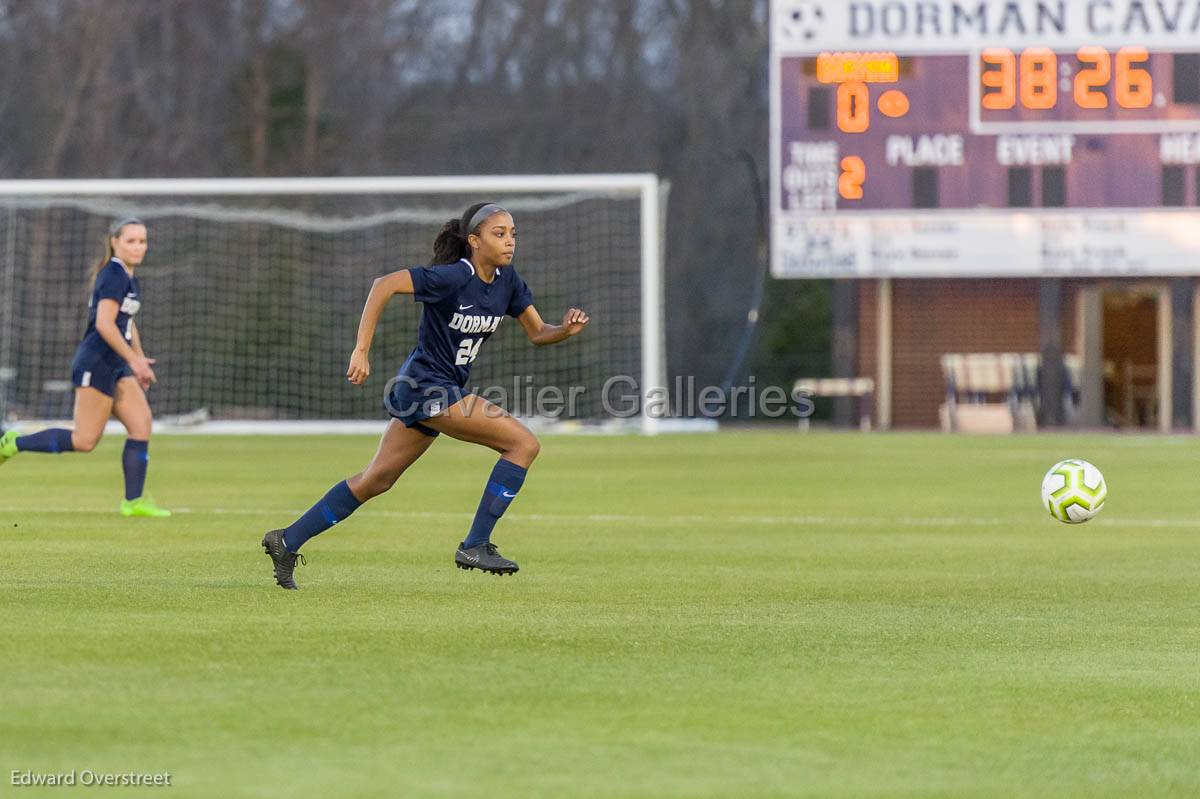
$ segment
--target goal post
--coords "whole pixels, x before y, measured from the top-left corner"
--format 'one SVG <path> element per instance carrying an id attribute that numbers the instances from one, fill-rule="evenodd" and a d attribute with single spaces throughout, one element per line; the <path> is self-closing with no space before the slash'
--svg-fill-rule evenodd
<path id="1" fill-rule="evenodd" d="M 533 348 L 513 319 L 502 325 L 471 373 L 471 388 L 487 389 L 517 415 L 546 423 L 569 420 L 582 427 L 657 432 L 653 398 L 665 394 L 663 294 L 663 184 L 654 174 L 599 174 L 429 177 L 152 179 L 0 181 L 0 414 L 10 421 L 57 419 L 70 415 L 70 359 L 86 321 L 85 274 L 101 253 L 106 227 L 117 217 L 138 216 L 150 227 L 150 252 L 140 273 L 145 303 L 138 320 L 149 355 L 160 359 L 159 383 L 151 397 L 157 416 L 209 421 L 207 429 L 276 430 L 289 425 L 383 420 L 383 386 L 415 343 L 419 305 L 396 298 L 381 321 L 372 355 L 373 377 L 365 390 L 348 385 L 343 377 L 363 301 L 372 278 L 395 269 L 429 263 L 432 240 L 446 219 L 457 217 L 472 201 L 495 200 L 514 212 L 520 237 L 515 266 L 530 285 L 541 315 L 552 323 L 571 305 L 582 305 L 594 318 L 587 333 L 559 347 Z"/>

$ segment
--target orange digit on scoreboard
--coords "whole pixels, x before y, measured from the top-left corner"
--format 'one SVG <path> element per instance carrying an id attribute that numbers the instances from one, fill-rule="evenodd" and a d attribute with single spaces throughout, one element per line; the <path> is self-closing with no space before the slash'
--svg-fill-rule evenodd
<path id="1" fill-rule="evenodd" d="M 1126 47 L 1119 50 L 1116 57 L 1116 97 L 1119 105 L 1128 109 L 1141 109 L 1149 107 L 1153 100 L 1153 77 L 1147 70 L 1135 66 L 1135 64 L 1143 64 L 1149 60 L 1148 50 L 1141 47 Z"/>
<path id="2" fill-rule="evenodd" d="M 1109 99 L 1103 88 L 1111 81 L 1111 59 L 1108 51 L 1100 47 L 1084 47 L 1079 50 L 1077 56 L 1080 62 L 1091 66 L 1080 71 L 1074 83 L 1074 98 L 1077 105 L 1085 109 L 1103 109 L 1109 107 Z"/>
<path id="3" fill-rule="evenodd" d="M 839 129 L 846 133 L 865 133 L 870 127 L 870 96 L 867 84 L 860 82 L 849 82 L 839 85 L 837 95 L 837 119 Z"/>
<path id="4" fill-rule="evenodd" d="M 861 200 L 864 196 L 863 185 L 866 179 L 866 165 L 862 158 L 855 156 L 849 156 L 841 159 L 841 167 L 843 171 L 839 179 L 839 192 L 841 197 L 847 200 Z"/>
<path id="5" fill-rule="evenodd" d="M 1000 67 L 998 69 L 982 71 L 981 83 L 985 88 L 998 90 L 983 94 L 982 102 L 985 109 L 994 110 L 1007 110 L 1014 107 L 1017 99 L 1017 89 L 1016 58 L 1010 50 L 997 48 L 983 50 L 982 57 L 984 64 Z"/>
<path id="6" fill-rule="evenodd" d="M 1057 57 L 1053 51 L 1048 48 L 1031 48 L 1022 52 L 1020 60 L 1020 93 L 1022 104 L 1030 110 L 1047 110 L 1055 107 L 1058 99 L 1058 70 Z"/>

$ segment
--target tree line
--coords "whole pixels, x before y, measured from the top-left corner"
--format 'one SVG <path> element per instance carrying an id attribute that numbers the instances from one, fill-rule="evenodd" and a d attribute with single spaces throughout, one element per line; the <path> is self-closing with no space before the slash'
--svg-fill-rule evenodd
<path id="1" fill-rule="evenodd" d="M 460 174 L 652 171 L 671 181 L 667 235 L 668 371 L 718 383 L 728 374 L 748 321 L 765 255 L 762 210 L 767 158 L 767 0 L 0 0 L 0 176 L 9 178 Z M 753 369 L 763 378 L 781 380 L 828 365 L 827 286 L 767 283 L 763 322 L 740 376 Z"/>

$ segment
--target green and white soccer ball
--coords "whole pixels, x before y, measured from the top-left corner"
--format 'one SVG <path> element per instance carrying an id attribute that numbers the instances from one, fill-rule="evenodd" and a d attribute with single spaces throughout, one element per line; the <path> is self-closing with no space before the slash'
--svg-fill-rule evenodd
<path id="1" fill-rule="evenodd" d="M 1107 495 L 1106 483 L 1100 471 L 1092 464 L 1076 458 L 1055 464 L 1044 477 L 1041 486 L 1042 504 L 1055 519 L 1070 524 L 1077 524 L 1085 522 L 1097 515 L 1104 506 Z"/>

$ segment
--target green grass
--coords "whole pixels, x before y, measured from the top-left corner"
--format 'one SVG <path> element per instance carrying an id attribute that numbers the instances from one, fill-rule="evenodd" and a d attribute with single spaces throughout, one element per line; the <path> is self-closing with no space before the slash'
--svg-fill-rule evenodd
<path id="1" fill-rule="evenodd" d="M 391 492 L 307 546 L 299 593 L 276 589 L 258 542 L 263 529 L 286 524 L 337 480 L 361 467 L 376 444 L 368 438 L 157 438 L 150 487 L 164 506 L 189 509 L 166 522 L 119 519 L 119 438 L 88 456 L 21 456 L 0 469 L 0 794 L 8 795 L 11 770 L 169 771 L 172 797 L 1139 797 L 1200 795 L 1200 529 L 1195 486 L 1197 442 L 1189 438 L 842 436 L 782 432 L 683 437 L 552 437 L 496 539 L 523 570 L 506 579 L 455 570 L 450 563 L 493 458 L 478 448 L 442 440 Z M 1102 517 L 1080 528 L 1057 524 L 1038 506 L 1038 484 L 1051 463 L 1070 456 L 1089 458 L 1104 470 L 1111 496 Z M 142 789 L 87 789 L 87 796 L 156 795 Z M 80 796 L 69 789 L 25 789 L 19 795 Z"/>

